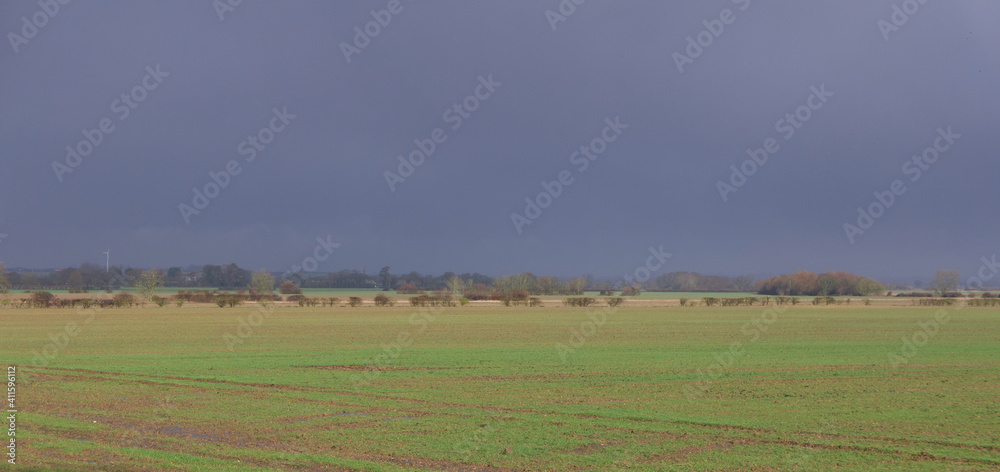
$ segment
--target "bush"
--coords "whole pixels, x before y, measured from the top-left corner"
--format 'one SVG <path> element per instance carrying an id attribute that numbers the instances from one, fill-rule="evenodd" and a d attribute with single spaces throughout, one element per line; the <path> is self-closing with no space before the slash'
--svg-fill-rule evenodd
<path id="1" fill-rule="evenodd" d="M 615 297 L 611 298 L 607 298 L 606 300 L 609 306 L 612 307 L 616 307 L 620 305 L 625 301 L 624 298 L 620 297 Z M 687 299 L 681 299 L 684 300 L 681 305 L 686 304 Z"/>
<path id="2" fill-rule="evenodd" d="M 302 292 L 298 285 L 290 281 L 284 281 L 279 287 L 279 292 L 282 294 L 302 294 Z"/>
<path id="3" fill-rule="evenodd" d="M 452 307 L 457 305 L 461 301 L 455 299 L 449 294 L 446 292 L 440 292 L 434 295 L 421 294 L 417 296 L 409 298 L 409 301 L 413 307 L 422 306 L 445 306 Z M 510 306 L 506 302 L 505 305 Z"/>
<path id="4" fill-rule="evenodd" d="M 614 296 L 615 292 L 614 290 L 601 290 L 600 293 L 601 296 Z"/>
<path id="5" fill-rule="evenodd" d="M 913 305 L 924 306 L 950 306 L 954 305 L 956 301 L 951 299 L 934 299 L 924 298 L 919 300 L 913 300 Z"/>
<path id="6" fill-rule="evenodd" d="M 159 307 L 162 307 L 166 305 L 169 300 L 165 297 L 160 297 L 155 295 L 151 297 L 151 301 Z"/>
<path id="7" fill-rule="evenodd" d="M 464 298 L 464 297 L 459 299 L 460 305 L 463 306 L 467 305 L 470 301 L 468 298 Z"/>
<path id="8" fill-rule="evenodd" d="M 114 306 L 118 308 L 127 307 L 132 307 L 136 302 L 136 297 L 129 293 L 122 292 L 117 294 L 112 298 L 112 302 Z"/>
<path id="9" fill-rule="evenodd" d="M 374 300 L 375 306 L 395 306 L 395 300 L 385 295 L 380 293 L 375 296 Z"/>
<path id="10" fill-rule="evenodd" d="M 174 302 L 176 307 L 182 307 L 185 302 L 184 298 L 176 297 L 175 298 Z"/>
<path id="11" fill-rule="evenodd" d="M 871 305 L 871 299 L 866 298 L 865 300 L 864 298 L 864 305 L 869 306 L 867 305 Z"/>
<path id="12" fill-rule="evenodd" d="M 521 301 L 527 301 L 530 295 L 529 295 L 528 291 L 522 290 L 515 291 L 511 291 L 507 292 L 500 291 L 496 291 L 491 294 L 489 298 L 493 300 L 501 300 L 507 299 Z"/>
<path id="13" fill-rule="evenodd" d="M 424 290 L 410 283 L 407 283 L 397 288 L 397 294 L 418 294 L 423 292 Z"/>
<path id="14" fill-rule="evenodd" d="M 177 298 L 195 303 L 213 303 L 217 297 L 223 296 L 217 291 L 210 292 L 205 290 L 190 292 L 180 290 L 176 296 Z"/>
<path id="15" fill-rule="evenodd" d="M 992 298 L 998 298 L 997 295 L 989 292 L 985 292 L 981 294 L 981 298 L 987 299 Z"/>
<path id="16" fill-rule="evenodd" d="M 971 299 L 967 300 L 967 306 L 974 307 L 993 307 L 1000 306 L 1000 299 L 994 298 L 986 298 L 984 299 Z"/>
<path id="17" fill-rule="evenodd" d="M 330 297 L 329 299 L 329 303 L 331 307 L 339 305 L 340 299 L 336 297 Z"/>
<path id="18" fill-rule="evenodd" d="M 565 299 L 564 304 L 567 306 L 583 307 L 587 307 L 591 305 L 595 302 L 595 298 L 585 297 L 573 297 Z"/>
<path id="19" fill-rule="evenodd" d="M 828 305 L 833 304 L 837 304 L 837 300 L 833 297 L 825 296 L 827 297 L 817 297 L 813 299 L 812 304 L 815 305 L 819 305 L 823 304 Z"/>
<path id="20" fill-rule="evenodd" d="M 242 299 L 238 297 L 230 297 L 226 299 L 225 299 L 228 306 L 232 308 L 241 304 L 242 304 Z"/>
<path id="21" fill-rule="evenodd" d="M 216 303 L 218 307 L 222 308 L 226 306 L 227 302 L 228 301 L 224 298 L 219 298 L 215 299 L 215 303 Z"/>
<path id="22" fill-rule="evenodd" d="M 490 299 L 490 289 L 484 284 L 480 283 L 467 288 L 462 292 L 462 296 L 470 300 L 486 300 Z"/>
<path id="23" fill-rule="evenodd" d="M 353 297 L 349 297 L 349 303 L 348 301 L 349 306 L 353 307 L 357 307 L 361 306 L 363 301 L 362 299 L 363 298 L 351 296 Z"/>
<path id="24" fill-rule="evenodd" d="M 681 306 L 686 306 L 689 300 L 688 298 L 683 298 L 683 297 L 679 299 L 680 305 Z"/>
<path id="25" fill-rule="evenodd" d="M 301 300 L 306 299 L 305 295 L 299 294 L 294 294 L 287 297 L 286 296 L 286 301 L 293 302 L 299 302 L 300 306 L 304 305 L 304 303 L 301 303 Z"/>
<path id="26" fill-rule="evenodd" d="M 320 299 L 307 297 L 303 295 L 293 295 L 288 297 L 290 301 L 294 297 L 300 307 L 313 307 L 319 304 Z"/>
<path id="27" fill-rule="evenodd" d="M 45 291 L 37 291 L 32 293 L 32 295 L 29 300 L 31 305 L 35 307 L 48 307 L 52 305 L 56 297 L 52 293 Z"/>
<path id="28" fill-rule="evenodd" d="M 636 286 L 628 286 L 621 290 L 621 296 L 636 296 L 641 293 L 641 289 Z"/>

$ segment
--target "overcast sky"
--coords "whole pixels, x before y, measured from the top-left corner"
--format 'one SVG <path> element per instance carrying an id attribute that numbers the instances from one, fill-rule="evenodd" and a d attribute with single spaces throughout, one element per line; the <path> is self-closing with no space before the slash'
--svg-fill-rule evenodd
<path id="1" fill-rule="evenodd" d="M 8 266 L 61 267 L 103 259 L 110 248 L 112 263 L 140 267 L 216 263 L 283 271 L 314 254 L 318 238 L 341 244 L 317 270 L 389 266 L 399 271 L 622 275 L 645 262 L 650 246 L 674 253 L 664 271 L 690 270 L 713 274 L 843 270 L 879 277 L 931 276 L 936 269 L 955 268 L 968 275 L 998 249 L 1000 74 L 1000 3 L 987 0 L 930 1 L 913 11 L 917 1 L 768 2 L 757 0 L 686 2 L 588 0 L 578 7 L 569 0 L 348 2 L 246 1 L 232 9 L 226 2 L 108 1 L 42 5 L 33 1 L 0 3 L 0 166 L 0 257 Z M 858 207 L 870 208 L 897 179 L 899 191 L 865 230 L 859 225 Z M 759 165 L 747 162 L 747 149 L 764 147 L 769 138 L 775 152 Z M 746 167 L 753 175 L 734 176 L 730 166 Z M 538 214 L 524 198 L 546 205 Z M 216 196 L 200 201 L 193 188 Z M 421 165 L 401 165 L 399 155 Z"/>

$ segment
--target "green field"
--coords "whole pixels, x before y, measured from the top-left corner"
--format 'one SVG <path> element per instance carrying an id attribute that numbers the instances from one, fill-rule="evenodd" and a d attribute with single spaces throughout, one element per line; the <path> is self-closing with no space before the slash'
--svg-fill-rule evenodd
<path id="1" fill-rule="evenodd" d="M 761 308 L 620 308 L 601 325 L 587 324 L 592 309 L 461 307 L 422 312 L 411 308 L 279 308 L 260 322 L 252 307 L 111 309 L 88 314 L 69 310 L 24 309 L 0 311 L 0 368 L 17 364 L 17 470 L 285 471 L 410 470 L 498 471 L 519 470 L 816 470 L 997 471 L 1000 465 L 1000 310 L 948 307 L 947 320 L 935 323 L 936 308 L 799 307 L 778 313 Z M 921 347 L 904 348 L 903 337 L 917 340 Z"/>

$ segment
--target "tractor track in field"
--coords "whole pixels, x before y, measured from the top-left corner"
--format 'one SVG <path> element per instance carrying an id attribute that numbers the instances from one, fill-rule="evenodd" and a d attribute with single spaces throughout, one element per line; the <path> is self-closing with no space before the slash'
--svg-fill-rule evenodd
<path id="1" fill-rule="evenodd" d="M 226 457 L 196 453 L 187 445 L 169 441 L 179 439 L 197 441 L 201 445 L 220 444 L 239 449 L 263 450 L 273 452 L 332 456 L 344 459 L 391 464 L 452 472 L 520 472 L 520 470 L 421 457 L 384 454 L 367 451 L 350 450 L 323 445 L 301 433 L 297 440 L 291 441 L 274 438 L 258 438 L 254 440 L 245 440 L 237 433 L 228 432 L 224 433 L 196 426 L 176 426 L 147 422 L 135 422 L 119 418 L 103 416 L 87 416 L 75 410 L 68 410 L 56 415 L 84 421 L 88 420 L 114 429 L 81 431 L 58 427 L 33 426 L 33 430 L 37 433 L 99 444 L 110 448 L 129 447 L 178 453 L 211 459 L 239 461 L 259 466 L 295 472 L 327 471 L 331 472 L 354 471 L 358 469 L 319 463 L 303 465 L 276 462 L 244 457 Z M 73 460 L 85 460 L 90 456 L 105 458 L 104 452 L 89 452 L 86 456 L 70 455 Z M 259 436 L 266 431 L 246 431 L 247 435 Z"/>
<path id="2" fill-rule="evenodd" d="M 79 375 L 72 378 L 86 378 L 106 380 L 92 375 L 106 376 L 121 380 L 157 385 L 168 385 L 174 387 L 209 389 L 201 387 L 145 379 L 174 380 L 188 382 L 199 382 L 231 385 L 241 387 L 333 394 L 364 397 L 383 400 L 430 405 L 448 408 L 458 408 L 477 409 L 500 412 L 530 414 L 546 416 L 566 416 L 585 419 L 623 420 L 645 423 L 684 425 L 719 430 L 744 432 L 756 435 L 764 434 L 773 435 L 802 434 L 807 435 L 818 433 L 803 431 L 784 431 L 772 429 L 677 420 L 666 420 L 646 418 L 612 417 L 582 413 L 573 413 L 532 409 L 499 407 L 437 401 L 327 389 L 322 388 L 259 383 L 251 383 L 177 376 L 159 376 L 64 368 L 36 368 L 42 371 L 68 372 L 91 375 Z M 750 438 L 749 440 L 764 444 L 772 444 L 815 449 L 836 450 L 907 456 L 914 460 L 932 460 L 981 463 L 995 466 L 1000 462 L 976 459 L 962 459 L 937 456 L 925 452 L 915 453 L 876 448 L 871 446 L 827 445 L 791 440 Z M 890 443 L 917 448 L 928 445 L 966 450 L 994 452 L 1000 453 L 1000 447 L 936 441 L 823 433 L 827 437 L 851 441 L 864 441 Z M 715 438 L 722 441 L 733 442 L 736 438 L 719 436 L 697 435 L 689 438 Z M 675 438 L 689 437 L 682 434 L 644 431 L 647 435 L 671 435 Z M 636 432 L 624 428 L 598 427 L 606 429 Z M 438 412 L 433 414 L 454 415 L 454 413 Z M 426 416 L 427 412 L 412 412 Z"/>

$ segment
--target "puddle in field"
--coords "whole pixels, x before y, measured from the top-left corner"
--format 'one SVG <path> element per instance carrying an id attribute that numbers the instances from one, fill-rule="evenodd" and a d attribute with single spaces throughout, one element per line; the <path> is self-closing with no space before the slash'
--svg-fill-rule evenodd
<path id="1" fill-rule="evenodd" d="M 408 416 L 404 417 L 399 417 L 387 418 L 380 420 L 383 421 L 397 421 L 410 419 L 414 419 L 417 417 L 411 416 Z"/>

